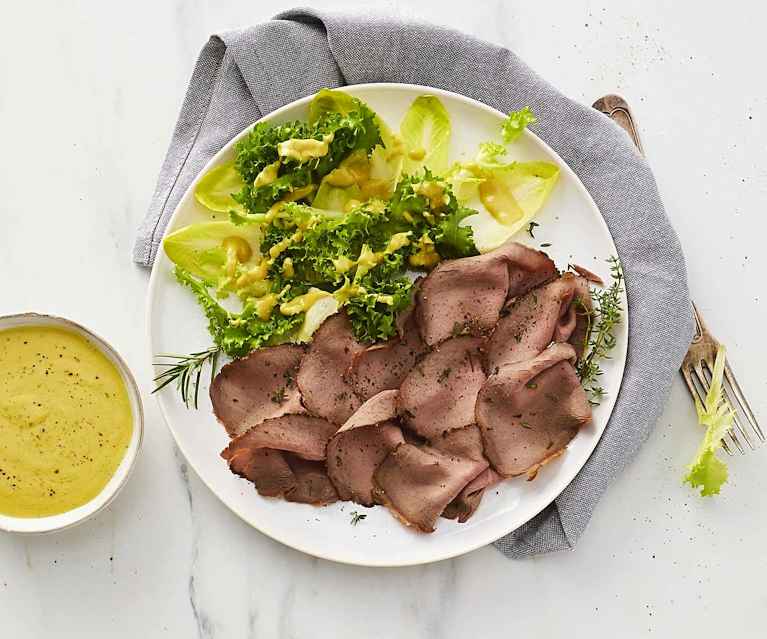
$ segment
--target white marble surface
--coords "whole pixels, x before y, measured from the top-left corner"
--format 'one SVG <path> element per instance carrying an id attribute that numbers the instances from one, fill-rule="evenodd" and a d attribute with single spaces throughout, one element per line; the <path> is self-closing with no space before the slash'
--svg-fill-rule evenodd
<path id="1" fill-rule="evenodd" d="M 765 532 L 767 525 L 765 450 L 730 462 L 732 480 L 720 498 L 703 501 L 680 484 L 680 476 L 700 437 L 682 383 L 676 382 L 665 415 L 633 464 L 607 494 L 576 551 L 512 563 L 489 547 L 458 559 L 420 568 L 389 570 L 356 569 L 309 558 L 264 538 L 228 512 L 184 465 L 149 393 L 151 384 L 144 325 L 144 298 L 148 275 L 129 261 L 133 232 L 145 210 L 196 55 L 210 33 L 262 20 L 290 4 L 286 2 L 2 2 L 3 37 L 0 41 L 0 273 L 0 313 L 30 310 L 55 312 L 79 320 L 112 340 L 136 372 L 146 399 L 146 442 L 132 481 L 108 511 L 82 527 L 51 537 L 29 538 L 0 535 L 0 638 L 275 637 L 281 638 L 527 636 L 637 636 L 764 637 L 767 614 Z M 692 291 L 718 335 L 730 346 L 730 355 L 759 413 L 767 420 L 766 342 L 756 339 L 767 320 L 764 296 L 767 102 L 758 53 L 766 11 L 744 1 L 708 6 L 658 1 L 537 3 L 525 2 L 452 3 L 424 0 L 400 4 L 400 10 L 463 29 L 511 47 L 566 93 L 586 103 L 607 92 L 621 91 L 633 105 L 666 203 L 687 252 Z M 338 2 L 322 6 L 360 6 L 360 2 Z"/>

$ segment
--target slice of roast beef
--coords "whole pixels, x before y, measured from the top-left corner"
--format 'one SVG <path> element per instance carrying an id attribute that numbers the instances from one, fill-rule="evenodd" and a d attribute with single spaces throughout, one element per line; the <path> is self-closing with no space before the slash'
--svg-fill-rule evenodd
<path id="1" fill-rule="evenodd" d="M 552 341 L 565 342 L 572 339 L 578 355 L 582 352 L 585 334 L 588 328 L 591 300 L 588 284 L 585 279 L 566 272 L 563 276 L 543 286 L 534 289 L 511 301 L 499 320 L 486 348 L 486 371 L 493 373 L 505 365 L 531 359 L 544 350 Z"/>
<path id="2" fill-rule="evenodd" d="M 509 275 L 509 284 L 506 298 L 510 299 L 523 295 L 529 291 L 557 277 L 558 271 L 553 261 L 546 253 L 516 242 L 508 242 L 495 250 L 503 252 L 503 258 L 508 267 Z"/>
<path id="3" fill-rule="evenodd" d="M 545 254 L 515 242 L 508 242 L 493 251 L 483 255 L 441 262 L 424 280 L 417 293 L 416 318 L 424 342 L 431 346 L 463 332 L 479 336 L 492 330 L 507 298 L 515 297 L 556 276 L 556 269 L 553 262 Z"/>
<path id="4" fill-rule="evenodd" d="M 347 380 L 346 374 L 354 359 L 365 347 L 354 339 L 350 320 L 344 311 L 327 318 L 317 331 L 309 348 L 300 365 L 297 376 L 297 382 L 304 405 L 309 412 L 339 425 L 344 423 L 362 403 Z"/>
<path id="5" fill-rule="evenodd" d="M 456 519 L 460 523 L 465 523 L 476 511 L 480 504 L 485 491 L 489 488 L 501 482 L 504 479 L 492 469 L 488 467 L 466 486 L 461 492 L 446 508 L 441 517 L 449 519 Z"/>
<path id="6" fill-rule="evenodd" d="M 575 349 L 569 344 L 559 343 L 553 345 L 531 360 L 505 366 L 487 379 L 478 396 L 476 406 L 476 420 L 482 432 L 485 454 L 496 471 L 502 476 L 509 477 L 527 473 L 531 479 L 540 467 L 561 453 L 580 428 L 591 420 L 591 407 L 570 360 L 575 359 Z"/>
<path id="7" fill-rule="evenodd" d="M 474 423 L 467 426 L 446 432 L 440 436 L 433 439 L 428 444 L 443 453 L 474 459 L 480 461 L 485 460 L 483 449 L 483 444 L 481 434 L 478 428 Z"/>
<path id="8" fill-rule="evenodd" d="M 390 453 L 376 471 L 374 477 L 376 499 L 387 506 L 398 519 L 408 526 L 413 526 L 424 532 L 432 532 L 437 520 L 446 508 L 472 480 L 486 468 L 486 463 L 442 453 L 432 448 L 421 448 L 404 442 Z"/>
<path id="9" fill-rule="evenodd" d="M 441 452 L 471 459 L 481 462 L 486 465 L 485 470 L 472 480 L 448 506 L 442 516 L 451 519 L 456 519 L 463 524 L 477 509 L 481 501 L 485 489 L 501 481 L 501 477 L 490 468 L 484 455 L 482 438 L 479 428 L 473 424 L 466 427 L 448 432 L 432 441 L 431 445 Z"/>
<path id="10" fill-rule="evenodd" d="M 331 439 L 328 445 L 327 466 L 329 476 L 342 500 L 354 501 L 365 506 L 372 506 L 375 502 L 373 494 L 373 475 L 376 469 L 391 451 L 404 441 L 402 433 L 396 421 L 396 397 L 399 391 L 389 390 L 380 393 L 363 404 Z"/>
<path id="11" fill-rule="evenodd" d="M 357 395 L 364 401 L 385 390 L 398 389 L 402 382 L 417 360 L 427 349 L 421 338 L 413 312 L 408 312 L 407 317 L 403 323 L 401 335 L 381 344 L 376 344 L 362 351 L 355 356 L 349 372 L 349 379 L 353 386 Z"/>
<path id="12" fill-rule="evenodd" d="M 260 495 L 271 497 L 279 497 L 292 490 L 296 487 L 295 477 L 284 456 L 282 451 L 265 448 L 254 448 L 242 447 L 228 459 L 230 471 L 254 483 Z"/>
<path id="13" fill-rule="evenodd" d="M 434 350 L 421 359 L 405 378 L 400 388 L 399 399 L 399 412 L 405 425 L 424 438 L 434 440 L 448 431 L 474 423 L 474 407 L 477 394 L 485 380 L 482 364 L 481 348 L 484 340 L 478 337 L 460 336 L 443 342 Z"/>
<path id="14" fill-rule="evenodd" d="M 300 393 L 294 380 L 305 349 L 301 346 L 285 344 L 256 350 L 246 357 L 232 362 L 223 367 L 211 384 L 210 393 L 214 413 L 231 437 L 235 437 L 264 420 L 284 414 L 301 412 Z"/>
<path id="15" fill-rule="evenodd" d="M 247 432 L 232 440 L 225 450 L 221 454 L 224 459 L 228 460 L 244 448 L 252 449 L 269 448 L 294 453 L 305 459 L 321 461 L 326 458 L 326 444 L 338 428 L 335 425 L 324 419 L 304 414 L 290 414 L 266 420 L 251 428 Z"/>
<path id="16" fill-rule="evenodd" d="M 291 414 L 265 420 L 233 440 L 221 454 L 233 472 L 253 482 L 261 495 L 273 497 L 287 494 L 297 489 L 298 482 L 289 458 L 283 452 L 308 460 L 322 462 L 326 457 L 327 443 L 336 430 L 336 426 L 326 420 L 304 414 Z"/>
<path id="17" fill-rule="evenodd" d="M 285 452 L 284 456 L 293 474 L 295 486 L 284 494 L 286 501 L 316 505 L 324 505 L 338 501 L 338 496 L 335 489 L 328 476 L 324 462 L 310 461 Z"/>

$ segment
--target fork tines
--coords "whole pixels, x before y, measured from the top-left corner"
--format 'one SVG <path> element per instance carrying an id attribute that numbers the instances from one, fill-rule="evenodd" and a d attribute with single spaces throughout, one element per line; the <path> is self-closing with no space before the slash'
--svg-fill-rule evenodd
<path id="1" fill-rule="evenodd" d="M 722 446 L 728 454 L 733 454 L 733 448 L 744 455 L 747 449 L 754 450 L 757 444 L 765 442 L 765 436 L 728 362 L 725 360 L 724 375 L 722 386 L 724 397 L 734 412 L 734 425 L 728 432 L 728 438 L 722 440 Z M 696 333 L 681 369 L 685 381 L 692 396 L 704 403 L 711 384 L 716 354 L 720 345 L 707 329 L 696 306 L 693 303 L 693 308 L 696 325 Z"/>

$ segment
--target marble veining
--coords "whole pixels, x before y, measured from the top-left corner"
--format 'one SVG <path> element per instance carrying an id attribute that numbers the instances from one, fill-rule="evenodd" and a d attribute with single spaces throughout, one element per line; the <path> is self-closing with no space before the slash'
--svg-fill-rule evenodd
<path id="1" fill-rule="evenodd" d="M 686 392 L 678 381 L 657 427 L 634 462 L 608 492 L 576 550 L 513 563 L 490 547 L 432 566 L 377 570 L 334 564 L 302 555 L 258 533 L 225 508 L 184 463 L 154 402 L 144 324 L 147 273 L 130 262 L 131 237 L 147 205 L 198 52 L 211 33 L 260 21 L 294 4 L 284 1 L 215 3 L 210 0 L 116 3 L 13 3 L 3 12 L 10 25 L 0 43 L 0 137 L 4 143 L 0 161 L 0 270 L 3 274 L 0 313 L 34 310 L 70 316 L 111 340 L 135 372 L 146 404 L 145 445 L 129 485 L 105 512 L 78 528 L 42 538 L 0 535 L 0 638 L 290 638 L 421 639 L 510 636 L 558 637 L 667 636 L 717 637 L 737 627 L 738 638 L 763 637 L 765 555 L 760 531 L 766 528 L 764 452 L 729 460 L 731 480 L 719 498 L 704 502 L 679 482 L 700 436 Z M 686 5 L 652 0 L 613 3 L 581 0 L 566 3 L 401 1 L 341 0 L 311 4 L 344 8 L 385 7 L 461 29 L 514 49 L 529 65 L 571 97 L 587 104 L 607 92 L 622 92 L 634 107 L 647 153 L 687 256 L 692 292 L 715 332 L 725 343 L 758 413 L 767 420 L 767 396 L 762 364 L 767 352 L 763 340 L 753 340 L 767 321 L 761 274 L 767 270 L 767 253 L 763 250 L 767 97 L 761 84 L 753 81 L 753 42 L 760 42 L 767 8 L 736 0 L 725 11 L 699 3 L 693 25 Z"/>

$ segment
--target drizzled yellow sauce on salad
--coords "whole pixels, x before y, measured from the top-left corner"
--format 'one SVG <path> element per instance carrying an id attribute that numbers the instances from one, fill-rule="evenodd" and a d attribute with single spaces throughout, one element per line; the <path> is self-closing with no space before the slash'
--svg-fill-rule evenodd
<path id="1" fill-rule="evenodd" d="M 119 372 L 112 362 L 85 338 L 71 331 L 51 326 L 30 326 L 0 330 L 0 514 L 18 517 L 43 517 L 62 513 L 83 505 L 97 496 L 115 473 L 125 454 L 133 433 L 133 416 L 127 390 Z"/>

